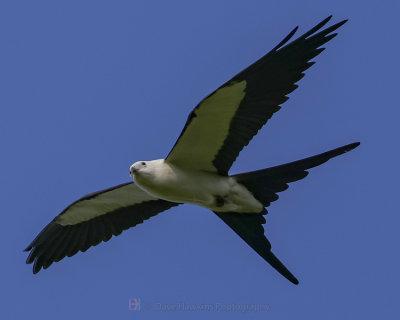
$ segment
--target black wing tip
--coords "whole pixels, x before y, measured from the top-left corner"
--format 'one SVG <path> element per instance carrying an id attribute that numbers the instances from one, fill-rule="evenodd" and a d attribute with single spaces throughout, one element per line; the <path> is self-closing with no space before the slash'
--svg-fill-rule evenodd
<path id="1" fill-rule="evenodd" d="M 39 260 L 41 258 L 37 255 L 30 260 L 28 259 L 30 258 L 29 256 L 26 262 L 28 264 L 32 264 L 33 262 L 33 269 L 32 267 L 33 274 L 36 274 L 41 270 L 42 266 L 42 265 Z"/>
<path id="2" fill-rule="evenodd" d="M 41 267 L 35 268 L 34 266 L 33 269 L 33 274 L 37 274 L 41 269 Z"/>
<path id="3" fill-rule="evenodd" d="M 314 34 L 322 28 L 330 21 L 333 16 L 331 15 L 329 16 L 319 23 L 314 27 L 304 34 L 303 37 L 306 38 Z M 333 31 L 337 29 L 347 22 L 348 20 L 349 19 L 345 19 L 341 21 L 325 29 L 325 30 L 329 30 L 328 33 Z M 320 31 L 323 32 L 325 31 Z"/>
<path id="4" fill-rule="evenodd" d="M 278 43 L 279 44 L 275 46 L 271 51 L 275 51 L 277 50 L 287 43 L 293 36 L 297 31 L 299 27 L 300 26 L 296 26 L 282 41 Z"/>
<path id="5" fill-rule="evenodd" d="M 329 16 L 319 23 L 316 27 L 320 27 L 317 29 L 320 29 L 322 27 L 328 22 L 332 19 L 333 15 L 329 15 Z M 337 28 L 341 26 L 347 22 L 348 22 L 349 19 L 345 19 L 341 21 L 332 26 L 333 27 L 337 26 Z"/>
<path id="6" fill-rule="evenodd" d="M 332 14 L 330 15 L 321 22 L 322 23 L 326 24 L 333 16 Z M 345 19 L 339 22 L 339 23 L 343 24 L 347 22 L 348 20 L 349 19 Z"/>
<path id="7" fill-rule="evenodd" d="M 26 262 L 26 264 L 33 264 L 32 270 L 33 274 L 35 274 L 39 273 L 39 271 L 43 269 L 44 270 L 46 269 L 56 261 L 47 259 L 44 259 L 42 255 L 40 253 L 36 253 L 32 251 L 30 255 L 27 259 Z M 34 248 L 31 250 L 35 250 L 35 246 Z"/>
<path id="8" fill-rule="evenodd" d="M 323 33 L 325 32 L 327 34 L 336 30 L 346 23 L 348 20 L 349 19 L 345 19 L 329 27 L 322 31 L 320 32 Z M 332 37 L 327 40 L 328 41 L 336 36 L 338 34 L 334 33 L 336 34 L 330 36 Z"/>
<path id="9" fill-rule="evenodd" d="M 313 36 L 330 21 L 333 16 L 329 14 L 329 16 L 316 25 L 307 32 L 302 35 L 299 39 L 305 39 Z M 297 31 L 299 27 L 300 26 L 296 26 L 280 43 L 271 50 L 272 52 L 277 51 L 277 50 L 282 48 L 293 36 Z M 348 20 L 349 19 L 345 19 L 335 24 L 320 32 L 321 33 L 325 32 L 329 33 L 337 29 L 347 22 Z M 329 37 L 330 38 L 325 41 L 328 41 L 335 37 L 338 34 L 334 34 Z"/>
<path id="10" fill-rule="evenodd" d="M 349 19 L 345 19 L 341 21 L 335 24 L 335 25 L 339 27 L 343 25 L 349 21 Z"/>
<path id="11" fill-rule="evenodd" d="M 322 21 L 319 23 L 319 24 L 323 26 L 324 25 L 328 22 L 330 21 L 333 16 L 332 14 L 330 15 Z"/>
<path id="12" fill-rule="evenodd" d="M 37 274 L 41 269 L 41 265 L 39 263 L 38 265 L 38 260 L 39 256 L 34 252 L 35 248 L 36 247 L 28 247 L 23 251 L 31 251 L 27 258 L 25 262 L 27 264 L 33 264 L 33 269 L 32 267 L 33 274 Z"/>

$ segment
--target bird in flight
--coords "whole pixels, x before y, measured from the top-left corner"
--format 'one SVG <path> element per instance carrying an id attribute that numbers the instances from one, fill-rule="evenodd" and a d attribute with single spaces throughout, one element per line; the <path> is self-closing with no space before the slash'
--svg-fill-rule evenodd
<path id="1" fill-rule="evenodd" d="M 194 204 L 210 209 L 276 270 L 294 284 L 298 284 L 298 280 L 271 251 L 271 245 L 264 233 L 266 209 L 272 202 L 278 199 L 278 193 L 287 189 L 289 183 L 305 178 L 308 174 L 308 169 L 318 166 L 332 158 L 357 148 L 359 141 L 311 157 L 285 164 L 256 171 L 229 175 L 229 170 L 241 151 L 288 98 L 287 95 L 297 88 L 296 84 L 304 75 L 304 71 L 314 64 L 311 60 L 323 51 L 322 46 L 337 35 L 334 31 L 343 25 L 347 19 L 323 29 L 332 16 L 330 16 L 292 42 L 288 43 L 299 27 L 294 28 L 281 42 L 268 53 L 225 83 L 201 101 L 191 112 L 177 141 L 165 159 L 135 162 L 129 169 L 132 181 L 86 195 L 68 206 L 45 227 L 25 250 L 30 252 L 26 262 L 33 263 L 33 272 L 36 273 L 67 256 L 71 257 L 79 251 L 85 252 L 89 248 L 120 234 L 124 230 L 135 226 L 165 210 L 186 203 Z"/>

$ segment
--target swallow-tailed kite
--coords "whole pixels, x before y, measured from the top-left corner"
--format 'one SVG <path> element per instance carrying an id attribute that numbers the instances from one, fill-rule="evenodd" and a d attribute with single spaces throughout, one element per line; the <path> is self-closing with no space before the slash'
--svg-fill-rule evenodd
<path id="1" fill-rule="evenodd" d="M 133 181 L 87 195 L 68 206 L 46 226 L 25 250 L 30 252 L 26 263 L 33 263 L 33 272 L 37 273 L 42 267 L 46 270 L 52 263 L 74 255 L 79 251 L 85 252 L 89 248 L 109 239 L 161 212 L 184 203 L 194 204 L 210 209 L 276 270 L 294 284 L 299 282 L 271 251 L 271 244 L 265 236 L 263 226 L 268 205 L 279 198 L 276 193 L 286 190 L 289 183 L 306 177 L 309 169 L 319 165 L 358 146 L 357 142 L 301 160 L 257 171 L 233 175 L 227 173 L 242 149 L 288 98 L 287 95 L 297 88 L 296 84 L 304 75 L 304 71 L 315 63 L 310 61 L 324 50 L 320 47 L 336 36 L 335 30 L 344 24 L 345 20 L 321 30 L 331 17 L 329 17 L 298 38 L 287 44 L 296 31 L 297 27 L 267 54 L 224 84 L 200 102 L 189 115 L 183 130 L 174 146 L 165 159 L 135 162 L 130 168 L 130 175 Z"/>

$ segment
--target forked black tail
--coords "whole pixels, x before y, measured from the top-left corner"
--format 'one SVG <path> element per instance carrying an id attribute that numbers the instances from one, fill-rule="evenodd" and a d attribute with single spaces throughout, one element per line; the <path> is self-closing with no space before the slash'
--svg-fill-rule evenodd
<path id="1" fill-rule="evenodd" d="M 330 151 L 297 161 L 265 169 L 236 175 L 232 176 L 243 185 L 267 208 L 272 201 L 278 200 L 278 196 L 276 193 L 284 191 L 288 188 L 288 183 L 302 179 L 308 175 L 307 170 L 322 164 L 332 158 L 352 150 L 361 144 L 357 142 Z M 247 214 L 234 212 L 230 213 L 214 212 L 229 226 L 251 247 L 264 259 L 280 273 L 294 284 L 298 284 L 299 282 L 271 251 L 271 244 L 265 236 L 263 226 L 266 221 L 262 214 Z"/>

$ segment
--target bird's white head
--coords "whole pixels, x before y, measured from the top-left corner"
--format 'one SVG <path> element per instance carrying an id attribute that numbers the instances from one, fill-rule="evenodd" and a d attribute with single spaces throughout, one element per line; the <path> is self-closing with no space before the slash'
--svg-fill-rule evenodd
<path id="1" fill-rule="evenodd" d="M 144 161 L 138 161 L 131 165 L 130 170 L 130 175 L 133 179 L 138 172 L 144 172 L 147 168 L 147 166 L 148 162 Z"/>
<path id="2" fill-rule="evenodd" d="M 131 165 L 130 170 L 130 174 L 131 178 L 135 181 L 135 178 L 149 176 L 154 176 L 162 163 L 163 163 L 163 159 L 158 159 L 160 160 L 142 161 L 138 161 Z"/>

